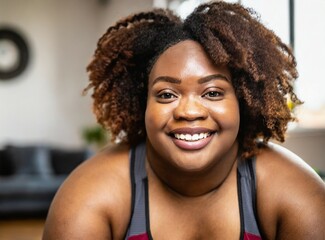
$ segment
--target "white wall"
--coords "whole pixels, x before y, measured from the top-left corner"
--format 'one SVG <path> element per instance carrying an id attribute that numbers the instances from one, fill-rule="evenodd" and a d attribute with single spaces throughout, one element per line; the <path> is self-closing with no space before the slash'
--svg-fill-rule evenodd
<path id="1" fill-rule="evenodd" d="M 22 75 L 11 81 L 0 81 L 0 147 L 8 143 L 21 144 L 46 143 L 71 147 L 76 147 L 83 144 L 80 133 L 83 127 L 96 123 L 92 114 L 90 96 L 82 98 L 81 93 L 87 82 L 87 76 L 85 68 L 88 63 L 95 48 L 98 39 L 107 27 L 121 16 L 144 8 L 148 9 L 151 5 L 151 0 L 142 1 L 108 0 L 106 4 L 99 0 L 62 0 L 58 1 L 48 0 L 0 0 L 0 26 L 9 25 L 19 29 L 26 38 L 30 46 L 31 60 L 27 69 Z"/>
<path id="2" fill-rule="evenodd" d="M 260 15 L 262 21 L 265 25 L 276 33 L 285 43 L 289 44 L 289 0 L 274 0 L 270 1 L 262 0 L 242 0 L 241 2 L 244 6 L 252 8 Z"/>
<path id="3" fill-rule="evenodd" d="M 146 11 L 152 9 L 153 1 L 154 0 L 105 0 L 108 2 L 106 6 L 101 9 L 100 20 L 100 27 L 99 25 L 100 34 L 104 33 L 108 27 L 115 23 L 116 21 L 129 15 L 140 11 Z"/>
<path id="4" fill-rule="evenodd" d="M 299 81 L 297 83 L 297 89 L 298 93 L 305 102 L 305 107 L 314 110 L 322 110 L 323 112 L 322 118 L 323 122 L 320 126 L 325 127 L 325 95 L 322 90 L 325 89 L 325 78 L 323 73 L 325 66 L 325 14 L 325 0 L 311 0 L 307 1 L 301 0 L 296 0 L 296 56 L 298 60 L 298 68 L 300 75 Z"/>

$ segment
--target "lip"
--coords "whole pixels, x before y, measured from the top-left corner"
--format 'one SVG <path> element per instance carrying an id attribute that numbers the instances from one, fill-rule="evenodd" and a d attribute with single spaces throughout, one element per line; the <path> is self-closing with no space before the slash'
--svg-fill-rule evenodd
<path id="1" fill-rule="evenodd" d="M 216 131 L 214 131 L 210 129 L 200 127 L 198 128 L 181 128 L 175 129 L 169 134 L 174 144 L 180 149 L 190 151 L 199 150 L 203 148 L 209 144 Z M 174 137 L 174 134 L 191 134 L 191 135 L 195 134 L 199 134 L 201 133 L 207 133 L 211 134 L 207 137 L 199 140 L 193 141 L 189 141 L 178 139 Z"/>

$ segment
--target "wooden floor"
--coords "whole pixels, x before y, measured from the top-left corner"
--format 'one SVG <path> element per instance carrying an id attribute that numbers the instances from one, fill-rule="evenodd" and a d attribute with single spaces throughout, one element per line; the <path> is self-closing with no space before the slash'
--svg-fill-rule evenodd
<path id="1" fill-rule="evenodd" d="M 3 240 L 39 240 L 41 239 L 45 220 L 37 219 L 26 219 L 22 220 L 0 220 L 0 239 Z"/>

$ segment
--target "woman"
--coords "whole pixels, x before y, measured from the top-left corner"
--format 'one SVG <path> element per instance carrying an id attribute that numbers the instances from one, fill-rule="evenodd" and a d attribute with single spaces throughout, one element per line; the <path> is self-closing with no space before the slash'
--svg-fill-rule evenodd
<path id="1" fill-rule="evenodd" d="M 288 121 L 294 120 L 286 103 L 288 98 L 296 104 L 301 103 L 293 91 L 292 85 L 297 76 L 295 60 L 290 49 L 272 32 L 259 23 L 254 12 L 238 5 L 221 2 L 214 2 L 199 6 L 184 22 L 170 11 L 158 10 L 136 14 L 118 22 L 106 32 L 99 41 L 92 61 L 88 67 L 90 82 L 89 88 L 93 88 L 94 110 L 99 122 L 112 133 L 113 141 L 119 142 L 101 152 L 77 168 L 59 190 L 52 204 L 45 227 L 43 239 L 267 239 L 324 239 L 325 205 L 325 184 L 301 159 L 282 147 L 267 142 L 271 139 L 283 141 Z"/>

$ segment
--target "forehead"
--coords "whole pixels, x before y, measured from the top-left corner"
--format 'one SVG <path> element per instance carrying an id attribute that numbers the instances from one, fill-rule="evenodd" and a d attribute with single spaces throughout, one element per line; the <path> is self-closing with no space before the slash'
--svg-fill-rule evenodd
<path id="1" fill-rule="evenodd" d="M 213 63 L 210 58 L 207 54 L 204 49 L 198 42 L 191 40 L 183 40 L 168 48 L 158 57 L 151 70 L 149 76 L 149 80 L 162 75 L 171 76 L 182 78 L 184 74 L 189 75 L 193 75 L 193 77 L 203 77 L 210 74 L 221 73 L 226 75 L 228 79 L 231 79 L 230 73 L 228 67 L 224 66 L 218 66 Z"/>

